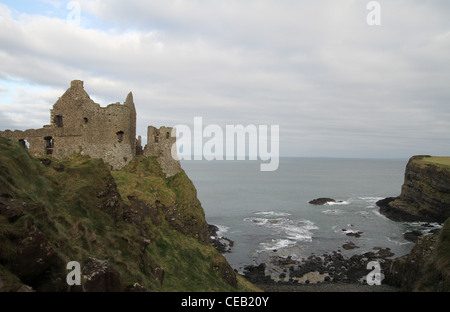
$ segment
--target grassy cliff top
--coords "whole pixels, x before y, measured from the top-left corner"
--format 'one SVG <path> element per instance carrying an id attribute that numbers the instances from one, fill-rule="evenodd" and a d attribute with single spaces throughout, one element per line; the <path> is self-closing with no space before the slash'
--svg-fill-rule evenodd
<path id="1" fill-rule="evenodd" d="M 426 163 L 431 163 L 437 165 L 444 166 L 442 167 L 450 168 L 450 157 L 441 157 L 434 156 L 430 157 L 425 157 L 421 160 Z"/>
<path id="2" fill-rule="evenodd" d="M 439 156 L 417 155 L 419 156 L 413 156 L 410 160 L 421 166 L 430 165 L 434 165 L 442 168 L 449 169 L 450 169 L 450 157 L 440 156 Z"/>

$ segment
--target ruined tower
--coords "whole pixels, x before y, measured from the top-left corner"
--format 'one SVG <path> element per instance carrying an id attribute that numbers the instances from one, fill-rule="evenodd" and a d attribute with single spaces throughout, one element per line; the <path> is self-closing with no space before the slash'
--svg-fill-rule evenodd
<path id="1" fill-rule="evenodd" d="M 172 148 L 176 142 L 176 133 L 171 133 L 177 131 L 173 128 L 169 127 L 162 127 L 158 129 L 152 126 L 148 126 L 147 143 L 143 152 L 144 156 L 156 156 L 159 163 L 163 171 L 168 177 L 172 176 L 181 171 L 181 166 L 179 160 L 172 157 Z"/>
<path id="2" fill-rule="evenodd" d="M 109 165 L 112 170 L 120 170 L 136 156 L 136 151 L 141 155 L 156 157 L 164 173 L 169 178 L 182 170 L 178 160 L 172 158 L 171 149 L 176 142 L 176 138 L 171 136 L 172 128 L 162 127 L 159 130 L 151 126 L 148 129 L 148 143 L 142 152 L 141 137 L 136 140 L 136 120 L 137 116 L 132 93 L 128 94 L 124 103 L 116 103 L 103 107 L 93 101 L 84 89 L 83 81 L 73 80 L 69 89 L 57 100 L 50 112 L 50 125 L 46 125 L 42 128 L 23 131 L 12 131 L 8 130 L 0 132 L 0 136 L 21 143 L 33 157 L 41 157 L 47 155 L 51 155 L 57 159 L 61 159 L 73 153 L 78 153 L 95 158 L 101 158 Z"/>
<path id="3" fill-rule="evenodd" d="M 21 131 L 8 131 L 0 132 L 0 136 L 13 140 L 22 142 L 32 156 L 39 157 L 45 155 L 51 155 L 56 158 L 61 159 L 73 153 L 78 153 L 95 158 L 101 158 L 110 165 L 110 169 L 120 169 L 132 160 L 136 151 L 136 112 L 131 91 L 123 104 L 117 103 L 102 107 L 91 99 L 84 89 L 82 81 L 74 80 L 69 88 L 56 102 L 50 112 L 50 124 L 40 129 Z"/>

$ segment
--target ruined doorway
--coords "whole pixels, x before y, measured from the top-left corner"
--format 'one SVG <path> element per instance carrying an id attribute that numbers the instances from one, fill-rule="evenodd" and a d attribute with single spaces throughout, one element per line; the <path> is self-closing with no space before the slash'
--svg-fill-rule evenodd
<path id="1" fill-rule="evenodd" d="M 44 142 L 46 155 L 51 155 L 53 154 L 54 144 L 53 138 L 50 136 L 48 136 L 44 138 Z"/>

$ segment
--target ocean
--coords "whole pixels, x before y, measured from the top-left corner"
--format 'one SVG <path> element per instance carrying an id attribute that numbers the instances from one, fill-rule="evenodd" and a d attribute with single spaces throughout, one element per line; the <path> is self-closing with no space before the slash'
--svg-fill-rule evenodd
<path id="1" fill-rule="evenodd" d="M 220 234 L 235 242 L 231 253 L 226 253 L 225 257 L 233 268 L 240 271 L 247 265 L 257 265 L 272 256 L 289 257 L 298 260 L 314 254 L 319 255 L 339 250 L 345 256 L 372 251 L 374 247 L 390 248 L 396 258 L 409 253 L 414 244 L 403 237 L 403 233 L 418 229 L 431 229 L 418 222 L 410 223 L 394 222 L 380 214 L 375 201 L 388 197 L 398 196 L 401 192 L 407 160 L 367 159 L 299 158 L 281 158 L 278 170 L 273 172 L 261 172 L 259 161 L 182 161 L 182 166 L 194 184 L 205 212 L 207 223 L 219 226 Z M 336 203 L 328 203 L 322 206 L 310 205 L 309 201 L 321 197 L 335 198 Z M 346 250 L 343 245 L 352 242 L 357 248 Z"/>

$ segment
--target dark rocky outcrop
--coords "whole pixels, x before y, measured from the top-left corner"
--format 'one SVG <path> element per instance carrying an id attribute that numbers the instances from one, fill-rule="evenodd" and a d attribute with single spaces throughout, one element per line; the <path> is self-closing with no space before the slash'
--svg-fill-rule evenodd
<path id="1" fill-rule="evenodd" d="M 419 237 L 417 243 L 409 254 L 403 257 L 391 260 L 389 267 L 386 268 L 389 278 L 388 282 L 399 286 L 404 291 L 450 291 L 450 219 L 447 219 L 443 227 L 438 234 L 430 234 Z"/>
<path id="2" fill-rule="evenodd" d="M 218 234 L 219 229 L 217 226 L 209 224 L 209 228 L 208 226 L 210 236 L 211 238 L 211 242 L 212 246 L 222 254 L 231 252 L 232 248 L 234 245 L 234 241 L 233 241 L 226 237 L 220 236 Z"/>
<path id="3" fill-rule="evenodd" d="M 337 201 L 331 198 L 318 198 L 310 201 L 309 200 L 309 204 L 316 205 L 325 205 L 326 203 L 333 202 L 333 203 Z"/>
<path id="4" fill-rule="evenodd" d="M 83 285 L 85 291 L 90 292 L 118 292 L 122 290 L 121 277 L 119 272 L 107 261 L 103 261 L 93 258 L 89 258 L 83 266 L 82 275 L 84 280 Z"/>

